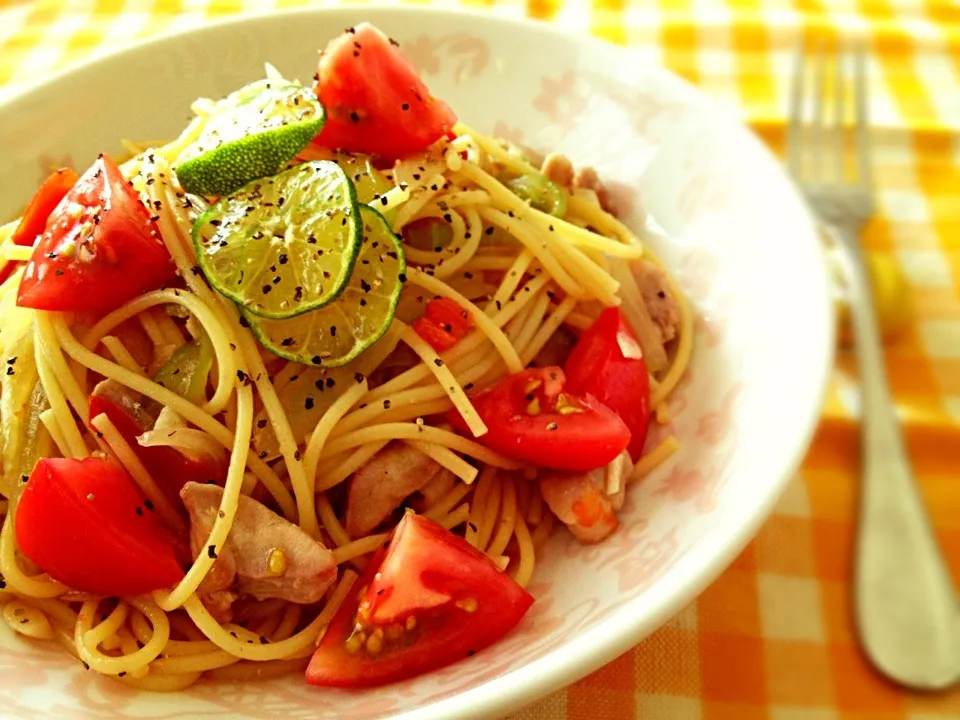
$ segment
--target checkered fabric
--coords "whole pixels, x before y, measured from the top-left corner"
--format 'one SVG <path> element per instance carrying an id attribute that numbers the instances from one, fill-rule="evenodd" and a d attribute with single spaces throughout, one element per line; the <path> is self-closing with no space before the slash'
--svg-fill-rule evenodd
<path id="1" fill-rule="evenodd" d="M 799 39 L 866 37 L 869 44 L 880 212 L 863 239 L 871 250 L 893 256 L 906 275 L 912 299 L 913 323 L 888 351 L 887 362 L 892 388 L 904 419 L 909 450 L 940 539 L 956 577 L 960 577 L 960 302 L 960 4 L 952 0 L 574 0 L 464 0 L 499 14 L 533 17 L 644 49 L 649 58 L 683 75 L 738 112 L 775 150 L 782 150 L 787 89 L 792 53 Z M 851 574 L 857 490 L 857 401 L 853 358 L 841 352 L 820 428 L 805 464 L 757 538 L 711 588 L 661 630 L 600 671 L 518 713 L 515 720 L 693 720 L 699 718 L 725 720 L 943 720 L 960 717 L 960 691 L 938 696 L 916 696 L 886 685 L 869 668 L 856 644 L 851 615 Z M 193 26 L 212 18 L 249 10 L 305 4 L 299 0 L 0 0 L 0 97 L 82 57 L 153 34 Z"/>

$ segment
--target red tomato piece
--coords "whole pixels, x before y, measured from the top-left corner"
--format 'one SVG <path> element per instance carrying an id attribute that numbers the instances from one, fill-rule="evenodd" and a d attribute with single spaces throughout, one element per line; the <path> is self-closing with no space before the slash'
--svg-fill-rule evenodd
<path id="1" fill-rule="evenodd" d="M 442 353 L 454 347 L 460 341 L 453 334 L 444 330 L 436 324 L 425 318 L 420 318 L 414 322 L 411 326 L 414 331 L 438 353 Z"/>
<path id="2" fill-rule="evenodd" d="M 479 551 L 432 520 L 409 513 L 398 524 L 388 549 L 376 553 L 334 618 L 306 671 L 308 684 L 331 687 L 368 687 L 399 681 L 451 664 L 496 642 L 518 624 L 534 601 L 532 597 Z"/>
<path id="3" fill-rule="evenodd" d="M 450 132 L 458 118 L 444 102 L 433 97 L 412 65 L 388 37 L 368 22 L 346 30 L 343 35 L 331 41 L 322 53 L 319 61 L 315 90 L 327 113 L 326 123 L 314 142 L 324 147 L 374 155 L 394 159 L 420 152 Z"/>
<path id="4" fill-rule="evenodd" d="M 110 459 L 90 458 L 81 460 L 57 458 L 40 460 L 34 468 L 17 507 L 15 518 L 15 535 L 23 553 L 53 578 L 76 590 L 109 596 L 132 596 L 175 585 L 184 577 L 171 543 L 143 497 L 121 467 Z"/>
<path id="5" fill-rule="evenodd" d="M 429 301 L 425 309 L 425 318 L 437 324 L 443 329 L 460 339 L 466 336 L 474 326 L 474 322 L 469 312 L 461 307 L 454 301 L 445 297 L 440 297 Z"/>
<path id="6" fill-rule="evenodd" d="M 618 308 L 607 308 L 583 334 L 567 359 L 565 369 L 568 390 L 577 394 L 589 393 L 617 413 L 631 431 L 631 438 L 628 450 L 635 463 L 642 452 L 647 433 L 650 411 L 650 394 L 648 370 L 637 338 Z"/>
<path id="7" fill-rule="evenodd" d="M 474 407 L 488 428 L 488 432 L 475 440 L 485 446 L 509 457 L 543 467 L 562 470 L 587 471 L 607 465 L 625 449 L 630 441 L 630 430 L 616 414 L 590 394 L 579 395 L 568 393 L 563 371 L 558 366 L 539 369 L 529 369 L 505 378 L 491 388 L 483 391 L 471 398 Z M 465 434 L 470 433 L 459 412 L 453 409 L 447 416 L 456 429 Z"/>
<path id="8" fill-rule="evenodd" d="M 55 209 L 76 183 L 78 179 L 76 172 L 69 168 L 61 168 L 45 180 L 28 204 L 18 225 L 12 237 L 12 241 L 15 245 L 26 246 L 32 246 L 45 229 L 49 218 Z"/>
<path id="9" fill-rule="evenodd" d="M 474 322 L 468 311 L 462 308 L 453 300 L 441 297 L 430 300 L 425 309 L 425 316 L 414 322 L 412 326 L 415 332 L 438 352 L 443 352 L 452 348 L 474 328 Z"/>
<path id="10" fill-rule="evenodd" d="M 210 457 L 189 457 L 175 448 L 162 446 L 144 447 L 138 444 L 137 437 L 154 426 L 153 419 L 144 412 L 139 401 L 139 396 L 110 381 L 104 381 L 97 386 L 90 398 L 89 421 L 103 413 L 107 416 L 133 450 L 173 506 L 182 509 L 179 492 L 187 482 L 207 483 L 212 482 L 223 484 L 227 470 L 221 463 Z"/>
<path id="11" fill-rule="evenodd" d="M 124 179 L 115 163 L 106 156 L 101 156 L 84 174 L 52 214 L 27 266 L 18 293 L 18 306 L 38 309 L 62 311 L 109 311 L 142 293 L 159 287 L 174 277 L 175 269 L 150 213 Z"/>

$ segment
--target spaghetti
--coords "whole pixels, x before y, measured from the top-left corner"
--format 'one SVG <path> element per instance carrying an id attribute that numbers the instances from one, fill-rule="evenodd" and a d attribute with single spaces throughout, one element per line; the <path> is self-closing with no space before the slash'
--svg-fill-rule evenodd
<path id="1" fill-rule="evenodd" d="M 444 218 L 451 237 L 439 251 L 410 248 L 408 278 L 388 348 L 373 367 L 343 373 L 359 381 L 318 385 L 332 398 L 305 430 L 283 398 L 301 373 L 294 363 L 265 353 L 235 307 L 200 276 L 190 232 L 204 203 L 185 194 L 171 168 L 202 131 L 202 119 L 171 144 L 148 148 L 128 143 L 136 155 L 121 168 L 156 215 L 160 236 L 182 279 L 175 287 L 147 292 L 84 325 L 60 313 L 35 311 L 23 332 L 31 347 L 43 400 L 34 440 L 62 458 L 115 457 L 166 522 L 185 536 L 184 520 L 110 418 L 102 414 L 87 421 L 94 385 L 107 379 L 163 409 L 156 426 L 140 443 L 229 458 L 218 514 L 204 544 L 211 549 L 195 558 L 178 586 L 139 597 L 107 598 L 75 592 L 24 562 L 18 551 L 14 530 L 20 474 L 15 458 L 5 456 L 0 544 L 0 602 L 6 624 L 27 637 L 57 641 L 91 669 L 136 687 L 165 691 L 182 689 L 202 678 L 246 680 L 300 669 L 319 641 L 369 555 L 388 539 L 389 527 L 357 537 L 349 535 L 340 492 L 354 474 L 392 443 L 407 443 L 451 475 L 447 488 L 419 509 L 426 516 L 463 534 L 466 541 L 502 565 L 520 585 L 527 585 L 556 519 L 541 494 L 537 469 L 483 446 L 488 428 L 471 402 L 472 392 L 528 367 L 562 334 L 589 326 L 602 308 L 621 305 L 632 324 L 650 323 L 631 263 L 652 262 L 646 248 L 587 192 L 566 192 L 567 213 L 562 219 L 530 207 L 497 176 L 505 168 L 530 173 L 530 165 L 502 143 L 460 125 L 438 164 L 436 151 L 423 160 L 436 175 L 419 187 L 399 181 L 383 197 L 381 211 L 393 210 L 396 234 L 428 218 Z M 233 529 L 242 496 L 253 496 L 332 549 L 339 575 L 319 603 L 303 606 L 284 600 L 245 601 L 233 622 L 219 621 L 204 604 L 200 590 Z M 671 279 L 669 283 L 681 315 L 676 341 L 644 352 L 662 359 L 651 364 L 652 417 L 668 419 L 666 404 L 691 358 L 693 328 L 692 311 Z M 213 355 L 200 398 L 189 399 L 154 380 L 157 356 L 167 358 L 201 335 L 208 340 Z M 476 328 L 451 349 L 439 353 L 410 326 L 426 302 L 436 298 L 449 298 L 468 314 Z M 642 457 L 627 480 L 645 476 L 680 447 L 671 435 Z M 24 260 L 30 254 L 8 242 L 17 223 L 0 226 L 0 247 L 7 259 Z M 455 407 L 475 439 L 453 431 L 438 418 Z M 148 338 L 150 362 L 132 345 L 131 322 Z M 0 289 L 0 296 L 16 293 L 21 274 L 16 272 Z M 6 334 L 0 344 L 8 355 L 11 350 Z M 403 314 L 407 300 L 416 311 Z"/>

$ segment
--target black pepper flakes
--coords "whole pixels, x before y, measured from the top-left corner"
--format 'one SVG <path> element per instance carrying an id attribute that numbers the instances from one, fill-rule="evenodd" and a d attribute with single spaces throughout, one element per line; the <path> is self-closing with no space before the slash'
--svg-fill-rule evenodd
<path id="1" fill-rule="evenodd" d="M 383 407 L 385 410 L 389 410 L 391 406 L 391 402 L 388 398 L 383 401 Z"/>
<path id="2" fill-rule="evenodd" d="M 354 374 L 354 378 L 355 380 L 358 384 L 363 382 L 365 378 L 363 374 L 359 372 L 358 372 Z"/>
<path id="3" fill-rule="evenodd" d="M 258 420 L 256 424 L 258 429 L 262 429 L 266 427 L 268 421 L 264 418 L 262 418 Z"/>
<path id="4" fill-rule="evenodd" d="M 152 511 L 153 509 L 154 511 L 154 505 L 150 499 L 146 499 L 144 504 L 147 509 Z"/>
<path id="5" fill-rule="evenodd" d="M 218 557 L 215 545 L 209 545 L 207 549 L 208 553 L 208 557 L 212 559 L 217 559 Z"/>
<path id="6" fill-rule="evenodd" d="M 296 461 L 300 461 L 302 456 L 299 450 L 299 449 L 295 451 L 294 456 L 294 457 Z"/>
<path id="7" fill-rule="evenodd" d="M 308 396 L 304 402 L 304 406 L 306 410 L 312 410 L 315 405 L 314 399 L 312 396 Z"/>
<path id="8" fill-rule="evenodd" d="M 434 359 L 434 364 L 438 367 L 443 367 L 444 363 L 442 359 L 438 357 Z"/>

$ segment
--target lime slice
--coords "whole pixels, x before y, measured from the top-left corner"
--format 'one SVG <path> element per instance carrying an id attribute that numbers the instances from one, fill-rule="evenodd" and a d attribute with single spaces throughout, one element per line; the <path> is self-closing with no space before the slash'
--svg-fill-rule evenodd
<path id="1" fill-rule="evenodd" d="M 325 121 L 325 111 L 313 91 L 300 85 L 267 80 L 262 80 L 240 89 L 212 105 L 201 136 L 180 155 L 175 169 L 178 179 L 185 190 L 199 195 L 214 196 L 226 195 L 259 178 L 270 176 L 284 168 L 311 140 L 321 129 Z"/>
<path id="2" fill-rule="evenodd" d="M 349 286 L 336 301 L 320 309 L 285 320 L 273 320 L 246 314 L 249 324 L 263 346 L 277 355 L 304 364 L 329 367 L 340 366 L 355 358 L 379 339 L 390 327 L 405 279 L 406 265 L 401 243 L 383 216 L 369 206 L 361 205 L 360 211 L 363 222 L 363 241 Z"/>
<path id="3" fill-rule="evenodd" d="M 335 151 L 331 158 L 335 162 L 345 171 L 355 186 L 358 203 L 370 204 L 395 187 L 374 167 L 371 156 L 359 154 L 353 154 L 341 151 Z"/>
<path id="4" fill-rule="evenodd" d="M 273 177 L 255 181 L 210 207 L 194 224 L 193 237 L 200 267 L 213 287 L 252 314 L 275 319 L 288 318 L 326 305 L 342 293 L 350 279 L 362 239 L 361 222 L 353 185 L 340 167 L 332 161 L 313 161 L 298 165 Z"/>

